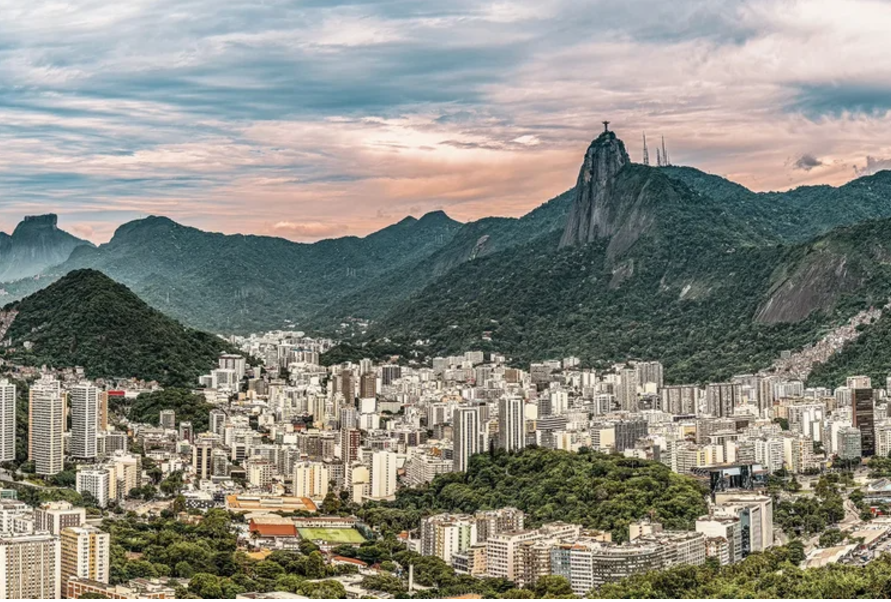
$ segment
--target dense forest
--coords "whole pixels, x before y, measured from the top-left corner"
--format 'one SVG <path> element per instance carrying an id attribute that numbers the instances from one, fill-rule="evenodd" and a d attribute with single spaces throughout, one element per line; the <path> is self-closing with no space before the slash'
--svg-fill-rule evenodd
<path id="1" fill-rule="evenodd" d="M 150 307 L 124 286 L 93 270 L 76 270 L 44 289 L 22 300 L 6 306 L 5 310 L 18 312 L 4 339 L 9 345 L 5 352 L 6 360 L 29 365 L 45 365 L 59 368 L 82 366 L 88 378 L 113 377 L 135 377 L 155 381 L 168 386 L 188 386 L 197 384 L 197 377 L 213 368 L 220 353 L 234 351 L 230 345 L 216 336 L 188 328 Z"/>
<path id="2" fill-rule="evenodd" d="M 630 523 L 646 516 L 663 523 L 668 529 L 691 529 L 696 518 L 706 513 L 705 494 L 699 482 L 690 477 L 676 474 L 660 463 L 607 455 L 584 449 L 577 453 L 539 448 L 528 448 L 513 454 L 498 452 L 473 456 L 466 473 L 450 473 L 437 476 L 430 485 L 398 490 L 395 502 L 365 505 L 360 512 L 369 524 L 394 532 L 418 526 L 422 517 L 440 512 L 465 512 L 514 506 L 526 512 L 528 525 L 536 526 L 553 521 L 574 522 L 589 528 L 610 531 L 617 542 L 628 538 L 627 528 Z"/>

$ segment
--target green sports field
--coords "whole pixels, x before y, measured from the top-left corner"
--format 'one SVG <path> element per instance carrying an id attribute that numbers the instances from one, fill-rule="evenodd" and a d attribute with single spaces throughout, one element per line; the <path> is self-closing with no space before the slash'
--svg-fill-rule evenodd
<path id="1" fill-rule="evenodd" d="M 302 538 L 309 540 L 319 540 L 328 543 L 362 544 L 365 540 L 357 530 L 352 528 L 301 528 L 297 530 Z"/>

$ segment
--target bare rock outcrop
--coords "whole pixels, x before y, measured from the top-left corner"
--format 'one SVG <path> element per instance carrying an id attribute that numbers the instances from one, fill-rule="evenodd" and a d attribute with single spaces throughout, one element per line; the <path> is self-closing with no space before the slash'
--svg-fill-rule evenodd
<path id="1" fill-rule="evenodd" d="M 567 220 L 560 247 L 582 245 L 600 238 L 612 237 L 621 226 L 616 205 L 611 198 L 614 192 L 616 176 L 630 161 L 623 142 L 611 131 L 604 131 L 588 148 L 579 174 L 575 191 L 575 198 Z"/>

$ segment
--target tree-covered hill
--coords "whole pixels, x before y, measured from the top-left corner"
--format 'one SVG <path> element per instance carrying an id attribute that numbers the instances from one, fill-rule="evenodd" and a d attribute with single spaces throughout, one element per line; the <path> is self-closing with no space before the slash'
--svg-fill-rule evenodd
<path id="1" fill-rule="evenodd" d="M 572 198 L 572 189 L 554 198 L 520 218 L 485 218 L 464 224 L 458 228 L 446 244 L 415 263 L 405 264 L 380 279 L 358 288 L 324 307 L 310 321 L 315 327 L 324 328 L 340 322 L 344 317 L 353 316 L 375 319 L 383 317 L 397 305 L 427 285 L 447 276 L 450 271 L 466 262 L 479 259 L 526 244 L 541 237 L 562 231 Z"/>
<path id="2" fill-rule="evenodd" d="M 233 350 L 226 342 L 216 336 L 188 328 L 150 307 L 126 287 L 95 270 L 74 270 L 46 288 L 4 308 L 17 313 L 4 338 L 6 358 L 19 363 L 57 367 L 83 366 L 88 377 L 135 377 L 157 381 L 165 385 L 194 385 L 198 376 L 213 367 L 220 353 Z"/>
<path id="3" fill-rule="evenodd" d="M 180 388 L 168 388 L 161 390 L 143 393 L 137 396 L 135 400 L 115 399 L 114 404 L 110 409 L 117 413 L 125 415 L 131 422 L 152 424 L 156 426 L 160 425 L 160 411 L 165 410 L 174 410 L 177 425 L 185 420 L 192 423 L 194 433 L 202 433 L 208 430 L 210 410 L 214 407 L 201 395 L 192 393 L 190 389 Z"/>
<path id="4" fill-rule="evenodd" d="M 466 473 L 451 473 L 437 476 L 431 484 L 417 488 L 398 490 L 395 502 L 364 508 L 365 518 L 372 524 L 395 530 L 417 527 L 422 517 L 440 512 L 467 512 L 513 506 L 525 511 L 530 527 L 555 520 L 578 523 L 588 528 L 610 531 L 616 541 L 622 541 L 628 538 L 627 527 L 632 521 L 651 516 L 671 529 L 691 529 L 696 518 L 706 513 L 705 493 L 699 482 L 690 477 L 676 474 L 660 463 L 631 459 L 584 450 L 575 453 L 539 448 L 528 448 L 516 454 L 499 453 L 474 455 Z"/>

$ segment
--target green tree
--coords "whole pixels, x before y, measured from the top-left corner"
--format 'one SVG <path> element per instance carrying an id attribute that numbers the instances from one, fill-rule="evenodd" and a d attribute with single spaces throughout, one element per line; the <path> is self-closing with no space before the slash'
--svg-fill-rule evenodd
<path id="1" fill-rule="evenodd" d="M 208 599 L 218 599 L 223 598 L 223 592 L 219 578 L 213 575 L 205 573 L 197 573 L 189 580 L 188 590 L 201 598 Z"/>

